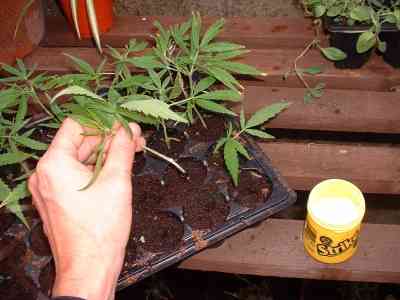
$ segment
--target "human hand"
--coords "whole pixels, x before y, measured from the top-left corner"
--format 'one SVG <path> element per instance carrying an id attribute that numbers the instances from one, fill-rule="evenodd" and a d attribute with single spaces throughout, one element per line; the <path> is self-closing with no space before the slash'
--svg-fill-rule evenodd
<path id="1" fill-rule="evenodd" d="M 85 130 L 72 119 L 65 119 L 48 150 L 39 161 L 35 173 L 29 178 L 29 188 L 33 196 L 33 202 L 39 212 L 54 258 L 56 269 L 56 278 L 52 296 L 73 296 L 91 300 L 113 298 L 117 279 L 121 270 L 131 226 L 132 214 L 132 194 L 131 173 L 135 152 L 142 150 L 145 143 L 138 125 L 131 123 L 132 139 L 123 127 L 114 126 L 115 135 L 106 142 L 106 156 L 103 168 L 95 182 L 87 189 L 80 191 L 93 177 L 93 167 L 81 163 L 89 158 L 99 141 L 99 137 L 81 135 Z"/>

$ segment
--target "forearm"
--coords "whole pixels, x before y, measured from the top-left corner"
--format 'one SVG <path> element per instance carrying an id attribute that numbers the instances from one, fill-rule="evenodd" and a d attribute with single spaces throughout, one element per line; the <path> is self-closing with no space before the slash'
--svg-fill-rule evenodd
<path id="1" fill-rule="evenodd" d="M 114 299 L 115 290 L 122 265 L 122 259 L 116 259 L 119 260 L 108 264 L 100 261 L 98 266 L 91 267 L 83 265 L 66 272 L 61 272 L 55 276 L 56 278 L 52 293 L 53 297 L 70 296 L 81 298 L 87 300 L 110 300 Z"/>

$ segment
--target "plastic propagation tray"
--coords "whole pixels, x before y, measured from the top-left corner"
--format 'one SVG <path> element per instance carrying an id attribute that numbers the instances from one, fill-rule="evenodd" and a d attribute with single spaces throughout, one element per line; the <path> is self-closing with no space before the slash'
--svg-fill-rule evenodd
<path id="1" fill-rule="evenodd" d="M 271 185 L 271 190 L 266 201 L 261 205 L 254 209 L 243 207 L 237 202 L 228 198 L 230 212 L 224 223 L 213 231 L 205 232 L 204 235 L 200 236 L 192 230 L 189 224 L 185 222 L 183 211 L 180 207 L 166 210 L 183 223 L 184 231 L 180 247 L 175 251 L 158 255 L 155 260 L 148 260 L 132 267 L 122 275 L 118 283 L 118 288 L 122 289 L 176 263 L 181 261 L 190 256 L 197 253 L 203 249 L 211 246 L 242 230 L 247 227 L 251 226 L 286 208 L 291 205 L 296 201 L 296 195 L 287 185 L 278 172 L 272 165 L 270 159 L 266 156 L 253 139 L 245 136 L 244 140 L 248 151 L 252 159 L 243 163 L 240 168 L 253 170 L 262 175 Z M 211 152 L 213 144 L 205 145 L 201 145 L 197 144 L 191 148 L 185 147 L 184 157 L 188 157 L 192 153 L 192 157 L 201 160 L 205 159 Z"/>
<path id="2" fill-rule="evenodd" d="M 350 26 L 336 22 L 334 18 L 324 18 L 324 24 L 326 29 L 330 34 L 330 42 L 331 46 L 338 48 L 345 52 L 348 57 L 344 60 L 335 62 L 335 67 L 342 69 L 357 69 L 362 67 L 369 59 L 372 53 L 372 49 L 364 53 L 360 54 L 356 51 L 357 40 L 362 33 L 368 31 L 370 26 L 361 24 L 357 24 Z M 386 24 L 388 23 L 382 25 L 380 36 L 381 40 L 387 43 L 387 50 L 382 54 L 385 62 L 396 68 L 400 68 L 400 30 L 393 24 Z"/>

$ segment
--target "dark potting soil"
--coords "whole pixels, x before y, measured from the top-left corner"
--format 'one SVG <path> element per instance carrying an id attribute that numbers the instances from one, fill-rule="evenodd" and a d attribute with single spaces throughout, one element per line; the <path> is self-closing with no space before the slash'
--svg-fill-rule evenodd
<path id="1" fill-rule="evenodd" d="M 43 230 L 42 224 L 40 223 L 31 231 L 30 238 L 31 249 L 36 255 L 41 256 L 51 256 L 51 251 L 49 243 L 47 238 Z"/>
<path id="2" fill-rule="evenodd" d="M 271 185 L 265 178 L 265 177 L 254 171 L 248 170 L 242 170 L 240 173 L 240 180 L 239 185 L 236 189 L 231 183 L 229 190 L 230 196 L 242 206 L 249 208 L 255 208 L 265 203 L 271 193 Z"/>
<path id="3" fill-rule="evenodd" d="M 160 212 L 155 214 L 149 211 L 148 213 L 142 211 L 142 214 L 135 214 L 134 223 L 134 234 L 137 247 L 155 253 L 167 252 L 178 249 L 183 236 L 183 226 L 176 216 L 165 212 Z"/>
<path id="4" fill-rule="evenodd" d="M 186 201 L 184 207 L 184 220 L 191 226 L 193 230 L 207 230 L 214 229 L 224 223 L 230 211 L 229 205 L 226 203 L 225 198 L 222 193 L 220 193 L 214 185 L 207 184 L 202 186 L 194 193 L 187 195 Z"/>
<path id="5" fill-rule="evenodd" d="M 213 142 L 217 140 L 223 136 L 225 131 L 225 119 L 221 117 L 214 117 L 206 120 L 205 121 L 207 128 L 204 127 L 202 123 L 198 119 L 196 123 L 186 130 L 186 132 L 190 138 L 197 142 L 208 142 L 212 141 Z"/>

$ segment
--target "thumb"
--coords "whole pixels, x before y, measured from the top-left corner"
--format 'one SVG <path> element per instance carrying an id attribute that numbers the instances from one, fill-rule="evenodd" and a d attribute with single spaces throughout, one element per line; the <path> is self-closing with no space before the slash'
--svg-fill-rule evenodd
<path id="1" fill-rule="evenodd" d="M 102 172 L 110 176 L 120 175 L 125 176 L 130 176 L 132 169 L 135 154 L 136 144 L 138 140 L 141 133 L 139 125 L 134 124 L 130 124 L 132 134 L 132 138 L 129 134 L 126 129 L 122 127 L 118 129 L 110 144 L 107 155 Z"/>

